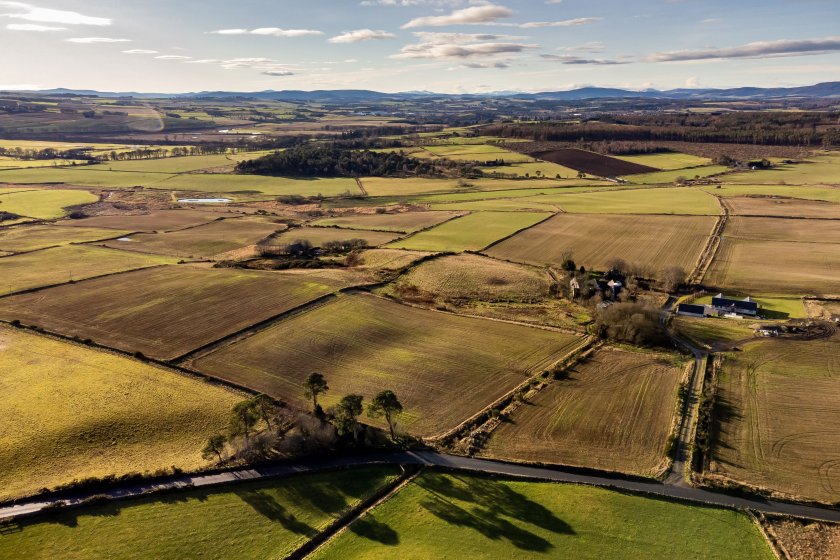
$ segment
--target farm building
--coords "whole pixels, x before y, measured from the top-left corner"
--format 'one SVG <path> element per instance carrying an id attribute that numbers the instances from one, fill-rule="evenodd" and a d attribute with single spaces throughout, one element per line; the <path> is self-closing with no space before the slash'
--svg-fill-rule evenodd
<path id="1" fill-rule="evenodd" d="M 707 314 L 707 306 L 694 304 L 681 303 L 678 307 L 677 312 L 679 315 L 697 317 L 705 317 Z"/>
<path id="2" fill-rule="evenodd" d="M 733 299 L 724 297 L 722 293 L 712 298 L 712 306 L 718 313 L 735 314 L 741 316 L 749 316 L 754 317 L 757 315 L 759 306 L 756 302 L 752 301 L 750 297 L 740 300 Z"/>

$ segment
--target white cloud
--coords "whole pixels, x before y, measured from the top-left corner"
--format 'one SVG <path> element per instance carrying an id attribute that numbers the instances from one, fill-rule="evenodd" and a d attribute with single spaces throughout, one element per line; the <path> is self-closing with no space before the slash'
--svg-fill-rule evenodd
<path id="1" fill-rule="evenodd" d="M 445 6 L 453 6 L 463 4 L 463 0 L 363 0 L 360 4 L 364 6 L 374 6 L 378 5 L 387 6 L 409 6 L 422 5 Z"/>
<path id="2" fill-rule="evenodd" d="M 390 39 L 395 37 L 395 34 L 382 30 L 361 29 L 357 30 L 349 31 L 328 39 L 328 42 L 333 43 L 352 43 L 371 40 L 377 40 Z"/>
<path id="3" fill-rule="evenodd" d="M 718 59 L 763 58 L 825 54 L 840 51 L 840 36 L 809 40 L 785 40 L 754 42 L 739 46 L 726 48 L 716 48 L 663 52 L 650 55 L 646 60 L 654 62 L 687 61 Z"/>
<path id="4" fill-rule="evenodd" d="M 67 28 L 63 27 L 49 26 L 37 24 L 8 24 L 6 27 L 7 30 L 18 31 L 48 32 L 66 30 Z"/>
<path id="5" fill-rule="evenodd" d="M 83 25 L 106 26 L 111 25 L 112 19 L 84 15 L 77 12 L 51 9 L 37 7 L 26 3 L 6 1 L 0 1 L 0 7 L 10 8 L 17 11 L 1 14 L 3 16 L 32 22 L 47 23 L 57 23 L 71 25 Z"/>
<path id="6" fill-rule="evenodd" d="M 518 25 L 522 28 L 533 28 L 556 27 L 570 27 L 591 24 L 604 19 L 599 17 L 585 17 L 583 18 L 579 18 L 556 21 L 547 21 L 529 22 Z"/>
<path id="7" fill-rule="evenodd" d="M 403 25 L 403 28 L 430 27 L 473 24 L 483 24 L 496 22 L 497 20 L 513 16 L 513 11 L 506 7 L 492 4 L 486 4 L 469 7 L 454 11 L 450 14 L 439 16 L 429 16 L 416 18 Z"/>
<path id="8" fill-rule="evenodd" d="M 701 86 L 697 77 L 690 77 L 686 79 L 685 84 L 684 84 L 686 88 L 697 88 Z"/>
<path id="9" fill-rule="evenodd" d="M 155 59 L 166 60 L 188 60 L 193 57 L 182 55 L 176 55 L 168 54 L 166 55 L 161 55 L 154 57 Z"/>
<path id="10" fill-rule="evenodd" d="M 279 77 L 288 76 L 292 76 L 296 74 L 292 71 L 276 70 L 268 70 L 262 72 L 263 75 Z"/>
<path id="11" fill-rule="evenodd" d="M 579 45 L 563 47 L 558 47 L 557 50 L 568 52 L 589 52 L 594 53 L 599 52 L 603 52 L 605 47 L 603 42 L 598 41 L 594 41 Z"/>
<path id="12" fill-rule="evenodd" d="M 65 40 L 68 42 L 82 44 L 107 43 L 116 43 L 131 42 L 130 39 L 117 38 L 95 37 L 85 37 L 83 38 L 70 38 Z"/>
<path id="13" fill-rule="evenodd" d="M 138 55 L 145 54 L 156 54 L 159 52 L 155 50 L 143 49 L 130 49 L 128 50 L 120 51 L 124 54 Z"/>
<path id="14" fill-rule="evenodd" d="M 618 65 L 629 64 L 633 61 L 629 58 L 611 59 L 596 59 L 579 57 L 574 55 L 541 54 L 540 57 L 546 60 L 557 62 L 568 65 L 600 65 L 604 66 L 609 65 Z"/>
<path id="15" fill-rule="evenodd" d="M 423 42 L 404 46 L 399 53 L 392 55 L 391 58 L 400 59 L 462 59 L 484 57 L 492 57 L 503 54 L 519 53 L 529 49 L 537 48 L 537 45 L 509 42 L 457 42 Z"/>
<path id="16" fill-rule="evenodd" d="M 287 37 L 296 37 L 318 35 L 323 35 L 322 31 L 307 29 L 285 29 L 274 27 L 266 27 L 264 28 L 258 28 L 250 30 L 241 28 L 214 30 L 207 33 L 222 35 L 255 35 L 264 36 Z"/>

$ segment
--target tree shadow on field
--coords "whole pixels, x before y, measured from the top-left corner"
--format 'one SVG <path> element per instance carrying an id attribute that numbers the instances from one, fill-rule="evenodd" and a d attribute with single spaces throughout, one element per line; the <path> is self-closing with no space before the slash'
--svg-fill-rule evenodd
<path id="1" fill-rule="evenodd" d="M 299 502 L 306 503 L 324 513 L 332 514 L 341 511 L 348 506 L 347 500 L 344 496 L 345 493 L 349 494 L 346 489 L 334 484 L 329 486 L 318 484 L 312 484 L 302 488 L 297 489 L 294 493 L 295 499 Z M 355 496 L 354 497 L 359 498 L 362 496 Z"/>
<path id="2" fill-rule="evenodd" d="M 395 530 L 386 524 L 378 521 L 371 514 L 359 519 L 350 525 L 350 531 L 359 536 L 385 545 L 394 546 L 399 543 L 399 537 Z"/>
<path id="3" fill-rule="evenodd" d="M 286 530 L 312 538 L 319 533 L 316 529 L 299 520 L 291 513 L 271 495 L 263 491 L 257 490 L 240 491 L 236 493 L 243 501 L 249 505 L 257 512 L 272 521 L 280 523 Z"/>
<path id="4" fill-rule="evenodd" d="M 571 526 L 542 505 L 517 492 L 506 484 L 486 478 L 450 476 L 436 474 L 419 479 L 418 484 L 428 492 L 430 497 L 421 501 L 420 505 L 438 518 L 450 524 L 472 528 L 491 540 L 506 539 L 519 549 L 537 552 L 545 552 L 554 547 L 549 541 L 534 533 L 512 523 L 507 519 L 511 519 L 558 534 L 575 534 Z M 466 503 L 462 505 L 456 504 L 453 500 Z"/>

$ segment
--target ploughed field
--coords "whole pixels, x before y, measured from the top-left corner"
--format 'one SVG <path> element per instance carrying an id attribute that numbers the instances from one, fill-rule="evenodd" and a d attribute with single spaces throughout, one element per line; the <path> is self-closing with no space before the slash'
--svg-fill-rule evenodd
<path id="1" fill-rule="evenodd" d="M 357 275 L 341 270 L 265 272 L 230 268 L 219 269 L 184 266 L 169 266 L 60 286 L 41 292 L 0 299 L 0 317 L 7 321 L 16 320 L 66 335 L 92 340 L 98 343 L 164 360 L 173 359 L 202 346 L 357 282 Z M 18 257 L 0 258 L 0 268 L 5 260 Z"/>
<path id="2" fill-rule="evenodd" d="M 392 498 L 374 508 L 313 554 L 314 559 L 366 559 L 397 558 L 415 560 L 434 558 L 484 559 L 489 558 L 570 558 L 586 560 L 622 559 L 645 560 L 656 558 L 708 558 L 732 560 L 771 560 L 775 557 L 757 527 L 745 513 L 671 502 L 581 485 L 503 480 L 478 476 L 427 471 L 412 481 Z"/>
<path id="3" fill-rule="evenodd" d="M 777 339 L 765 340 L 744 346 L 743 351 L 726 354 L 719 377 L 714 411 L 716 439 L 714 443 L 710 468 L 711 475 L 779 492 L 787 496 L 836 503 L 840 500 L 840 339 L 836 336 L 830 339 L 803 341 Z"/>
<path id="4" fill-rule="evenodd" d="M 139 232 L 154 232 L 171 231 L 206 224 L 227 215 L 212 211 L 192 210 L 182 209 L 184 210 L 158 210 L 143 214 L 123 215 L 102 215 L 73 220 L 61 221 L 62 225 L 82 227 L 118 229 Z"/>
<path id="5" fill-rule="evenodd" d="M 492 432 L 482 454 L 489 457 L 509 460 L 570 465 L 653 476 L 659 475 L 667 464 L 666 447 L 676 411 L 677 389 L 684 370 L 677 355 L 628 350 L 607 347 L 598 350 L 586 360 L 569 369 L 568 377 L 553 381 L 517 409 Z"/>
<path id="6" fill-rule="evenodd" d="M 817 200 L 805 200 L 793 198 L 767 195 L 769 196 L 735 197 L 726 199 L 726 204 L 730 207 L 732 215 L 749 216 L 763 216 L 784 217 L 840 219 L 840 203 Z"/>
<path id="7" fill-rule="evenodd" d="M 400 233 L 408 233 L 431 227 L 459 215 L 453 212 L 428 211 L 430 212 L 410 212 L 387 214 L 371 214 L 340 216 L 318 220 L 311 224 L 315 226 L 347 228 L 365 230 L 390 231 Z"/>
<path id="8" fill-rule="evenodd" d="M 590 269 L 604 269 L 611 259 L 619 258 L 632 265 L 640 266 L 654 276 L 669 266 L 678 266 L 689 272 L 695 265 L 717 220 L 711 216 L 668 216 L 590 215 L 561 214 L 499 243 L 485 252 L 492 257 L 540 265 L 547 262 L 560 267 L 566 254 L 571 253 L 576 263 Z"/>
<path id="9" fill-rule="evenodd" d="M 221 387 L 132 359 L 39 335 L 0 326 L 0 415 L 3 419 L 0 433 L 0 501 L 35 493 L 41 489 L 69 483 L 75 479 L 148 472 L 175 467 L 187 470 L 201 468 L 208 464 L 200 454 L 206 438 L 227 425 L 230 408 L 244 396 Z M 5 535 L 0 540 L 0 548 L 7 547 Z"/>
<path id="10" fill-rule="evenodd" d="M 593 152 L 570 148 L 539 151 L 529 154 L 537 158 L 554 163 L 586 173 L 602 177 L 610 177 L 655 172 L 660 169 L 603 155 Z"/>
<path id="11" fill-rule="evenodd" d="M 282 321 L 245 339 L 198 358 L 191 364 L 198 370 L 266 393 L 302 407 L 311 406 L 304 396 L 304 381 L 311 372 L 321 372 L 326 378 L 331 389 L 321 400 L 326 408 L 351 392 L 361 394 L 367 399 L 384 389 L 394 390 L 406 409 L 397 422 L 415 435 L 432 436 L 454 427 L 564 356 L 583 341 L 579 336 L 500 322 L 466 317 L 411 307 L 370 295 L 344 295 L 329 303 Z"/>
<path id="12" fill-rule="evenodd" d="M 0 250 L 7 252 L 25 252 L 54 246 L 95 241 L 116 237 L 130 232 L 126 231 L 82 227 L 72 228 L 56 225 L 21 225 L 19 226 L 0 230 Z"/>

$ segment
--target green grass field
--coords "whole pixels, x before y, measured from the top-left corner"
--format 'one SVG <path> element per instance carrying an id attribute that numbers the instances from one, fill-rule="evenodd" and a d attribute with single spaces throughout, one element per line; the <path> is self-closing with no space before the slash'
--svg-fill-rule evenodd
<path id="1" fill-rule="evenodd" d="M 153 211 L 146 214 L 124 215 L 103 215 L 90 217 L 82 219 L 60 221 L 60 225 L 79 227 L 104 228 L 142 232 L 169 231 L 196 226 L 214 221 L 222 217 L 230 217 L 226 214 L 207 210 L 197 210 L 182 209 L 178 210 L 163 210 Z"/>
<path id="2" fill-rule="evenodd" d="M 407 212 L 388 214 L 342 215 L 334 217 L 317 220 L 311 224 L 317 226 L 349 228 L 368 230 L 391 231 L 401 233 L 407 233 L 430 227 L 457 216 L 455 212 L 432 212 Z"/>
<path id="3" fill-rule="evenodd" d="M 142 557 L 160 560 L 219 559 L 258 559 L 271 560 L 285 557 L 342 514 L 395 477 L 395 470 L 387 468 L 371 468 L 320 474 L 302 475 L 272 481 L 250 482 L 227 488 L 189 490 L 173 494 L 121 502 L 54 514 L 14 524 L 15 531 L 3 534 L 0 540 L 0 560 L 60 558 L 70 560 L 96 560 L 100 559 L 131 560 Z"/>
<path id="4" fill-rule="evenodd" d="M 310 403 L 304 396 L 304 381 L 312 371 L 322 372 L 328 381 L 331 391 L 321 400 L 326 408 L 348 393 L 363 394 L 367 400 L 381 390 L 392 389 L 406 408 L 398 420 L 403 428 L 416 435 L 430 436 L 454 427 L 564 355 L 582 341 L 578 336 L 495 321 L 459 316 L 411 307 L 367 294 L 341 295 L 326 305 L 292 317 L 239 342 L 221 348 L 195 361 L 193 366 L 200 371 L 260 390 L 301 407 L 309 407 Z"/>
<path id="5" fill-rule="evenodd" d="M 663 170 L 675 170 L 694 167 L 705 166 L 711 163 L 710 159 L 682 153 L 674 152 L 662 153 L 622 156 L 611 156 L 618 159 Z M 690 174 L 690 169 L 685 171 Z"/>
<path id="6" fill-rule="evenodd" d="M 24 225 L 6 229 L 0 229 L 0 251 L 13 252 L 29 251 L 46 247 L 96 241 L 118 236 L 129 232 L 120 230 L 80 227 L 66 227 L 58 225 Z"/>
<path id="7" fill-rule="evenodd" d="M 352 524 L 348 530 L 316 552 L 312 559 L 361 559 L 398 558 L 406 560 L 437 558 L 479 559 L 494 558 L 537 558 L 595 560 L 647 560 L 655 558 L 698 558 L 724 560 L 774 560 L 774 556 L 757 527 L 745 514 L 733 511 L 686 505 L 585 486 L 489 479 L 476 476 L 429 472 L 422 475 L 392 498 Z"/>
<path id="8" fill-rule="evenodd" d="M 31 494 L 45 487 L 49 488 L 83 478 L 135 472 L 150 472 L 175 466 L 187 470 L 206 466 L 200 452 L 206 438 L 226 426 L 231 406 L 244 397 L 226 389 L 134 360 L 6 327 L 0 327 L 0 386 L 4 395 L 0 402 L 0 413 L 4 419 L 0 439 L 0 500 Z M 7 542 L 3 534 L 0 543 Z"/>
<path id="9" fill-rule="evenodd" d="M 4 156 L 0 156 L 0 169 L 19 169 L 32 168 L 53 167 L 79 165 L 87 162 L 83 160 L 51 159 L 25 160 Z"/>
<path id="10" fill-rule="evenodd" d="M 708 165 L 689 169 L 682 169 L 640 174 L 636 174 L 623 177 L 626 180 L 638 184 L 661 184 L 672 183 L 680 178 L 693 179 L 698 176 L 702 178 L 722 173 L 729 169 L 728 167 L 716 165 Z"/>
<path id="11" fill-rule="evenodd" d="M 182 173 L 210 169 L 226 168 L 232 171 L 234 166 L 240 161 L 264 155 L 263 152 L 252 153 L 243 152 L 235 154 L 226 154 L 195 156 L 174 157 L 159 159 L 137 160 L 112 162 L 108 162 L 98 165 L 95 169 L 122 171 L 133 171 L 167 173 Z"/>
<path id="12" fill-rule="evenodd" d="M 824 201 L 840 203 L 840 188 L 824 186 L 791 185 L 724 184 L 719 187 L 700 187 L 713 195 L 724 197 L 757 196 L 778 196 L 809 200 Z"/>
<path id="13" fill-rule="evenodd" d="M 471 214 L 458 218 L 389 245 L 389 247 L 406 249 L 432 251 L 452 251 L 479 250 L 519 230 L 530 227 L 551 215 L 547 213 L 521 212 L 482 212 Z"/>
<path id="14" fill-rule="evenodd" d="M 720 205 L 715 198 L 700 190 L 693 188 L 646 188 L 622 190 L 614 192 L 595 192 L 551 195 L 535 197 L 532 201 L 552 204 L 557 206 L 566 212 L 575 213 L 627 214 L 672 214 L 695 215 L 717 215 L 721 213 Z M 532 199 L 526 199 L 522 202 L 530 202 Z"/>
<path id="15" fill-rule="evenodd" d="M 583 192 L 619 190 L 623 188 L 639 188 L 635 186 L 623 187 L 612 185 L 612 186 L 595 181 L 588 182 L 582 181 L 568 181 L 569 186 L 555 186 L 539 187 L 540 184 L 553 185 L 559 184 L 546 181 L 535 181 L 519 181 L 520 188 L 492 191 L 457 192 L 434 195 L 426 195 L 418 198 L 418 202 L 431 203 L 468 202 L 498 199 L 518 199 L 541 195 L 570 194 Z M 566 185 L 565 181 L 561 184 Z"/>
<path id="16" fill-rule="evenodd" d="M 404 178 L 371 177 L 362 179 L 362 184 L 370 197 L 402 197 L 450 193 L 459 194 L 535 188 L 539 189 L 554 188 L 562 186 L 560 181 L 539 180 L 491 179 L 487 178 L 466 180 L 461 182 L 455 179 L 420 178 L 414 177 Z"/>
<path id="17" fill-rule="evenodd" d="M 149 187 L 174 175 L 159 173 L 127 172 L 109 171 L 96 169 L 95 166 L 79 166 L 75 168 L 39 168 L 16 170 L 0 170 L 0 182 L 5 182 L 21 184 L 34 184 L 51 183 L 104 188 L 125 188 L 137 186 L 145 186 Z"/>
<path id="18" fill-rule="evenodd" d="M 177 260 L 171 257 L 141 254 L 83 245 L 69 245 L 0 258 L 0 296 L 28 289 L 80 280 L 106 274 L 166 264 L 174 264 Z"/>
<path id="19" fill-rule="evenodd" d="M 765 170 L 747 170 L 727 177 L 726 183 L 751 185 L 766 184 L 813 185 L 840 185 L 840 153 L 833 152 L 829 154 L 810 157 L 806 162 L 798 164 L 780 164 L 771 169 Z"/>
<path id="20" fill-rule="evenodd" d="M 509 175 L 516 175 L 520 177 L 543 177 L 551 179 L 561 178 L 564 179 L 576 178 L 578 175 L 578 171 L 558 164 L 542 161 L 517 163 L 503 166 L 497 166 L 481 167 L 480 169 L 487 174 L 499 173 Z"/>
<path id="21" fill-rule="evenodd" d="M 15 192 L 0 193 L 0 210 L 28 217 L 42 219 L 52 219 L 61 217 L 67 214 L 67 208 L 73 206 L 93 203 L 99 200 L 98 196 L 86 191 L 78 190 L 19 190 Z"/>

